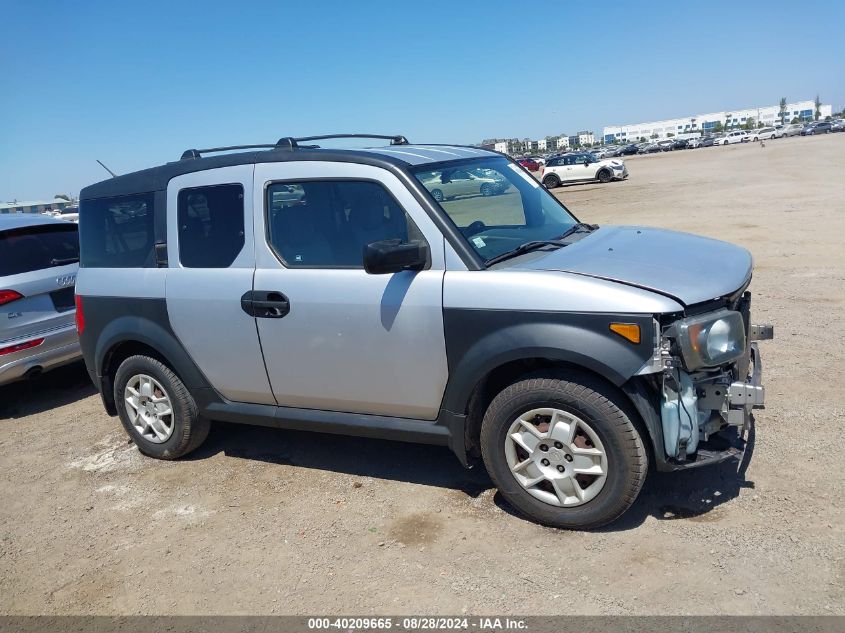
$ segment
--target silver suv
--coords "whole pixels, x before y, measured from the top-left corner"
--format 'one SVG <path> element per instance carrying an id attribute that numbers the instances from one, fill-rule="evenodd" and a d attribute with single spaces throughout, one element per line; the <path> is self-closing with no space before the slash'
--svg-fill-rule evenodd
<path id="1" fill-rule="evenodd" d="M 28 377 L 81 358 L 81 354 L 75 326 L 74 289 L 79 257 L 78 229 L 75 224 L 43 215 L 17 214 L 0 216 L 0 385 Z"/>
<path id="2" fill-rule="evenodd" d="M 668 472 L 740 457 L 752 410 L 764 401 L 756 339 L 769 337 L 770 329 L 749 324 L 752 259 L 745 249 L 710 239 L 653 228 L 585 225 L 520 166 L 502 154 L 471 147 L 409 144 L 404 137 L 369 137 L 391 140 L 388 146 L 354 150 L 323 149 L 312 143 L 328 137 L 284 138 L 273 145 L 186 151 L 179 161 L 101 182 L 81 191 L 82 262 L 77 286 L 81 343 L 87 366 L 109 414 L 116 415 L 143 454 L 173 460 L 201 445 L 213 420 L 447 445 L 465 466 L 481 460 L 504 497 L 527 517 L 552 526 L 589 529 L 615 520 L 635 501 L 650 466 Z M 468 172 L 498 183 L 494 196 L 475 186 L 448 196 L 441 186 Z"/>

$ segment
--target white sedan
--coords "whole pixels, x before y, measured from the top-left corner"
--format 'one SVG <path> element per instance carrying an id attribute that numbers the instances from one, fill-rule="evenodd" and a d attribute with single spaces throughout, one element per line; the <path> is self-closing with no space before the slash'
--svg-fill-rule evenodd
<path id="1" fill-rule="evenodd" d="M 437 202 L 465 196 L 490 196 L 502 194 L 510 187 L 509 183 L 501 177 L 495 177 L 493 173 L 484 173 L 461 169 L 452 169 L 437 173 L 430 179 L 422 183 L 429 190 Z"/>
<path id="2" fill-rule="evenodd" d="M 628 177 L 628 171 L 623 161 L 615 159 L 597 159 L 593 154 L 585 152 L 562 155 L 561 156 L 548 160 L 541 174 L 542 184 L 548 188 L 556 187 L 565 182 L 592 181 L 596 180 L 605 183 L 615 180 L 621 180 Z"/>

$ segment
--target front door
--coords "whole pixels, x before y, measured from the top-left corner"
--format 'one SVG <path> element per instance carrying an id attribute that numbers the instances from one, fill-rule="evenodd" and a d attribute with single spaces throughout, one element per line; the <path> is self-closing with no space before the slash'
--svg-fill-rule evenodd
<path id="1" fill-rule="evenodd" d="M 448 376 L 442 314 L 442 290 L 444 271 L 444 239 L 405 186 L 387 170 L 365 165 L 311 161 L 306 163 L 285 162 L 256 165 L 254 191 L 256 206 L 255 232 L 257 265 L 254 284 L 255 293 L 282 306 L 257 315 L 258 330 L 273 393 L 279 406 L 434 420 L 437 416 Z M 372 276 L 362 269 L 363 246 L 374 241 L 397 238 L 426 241 L 430 251 L 430 265 L 424 270 Z"/>

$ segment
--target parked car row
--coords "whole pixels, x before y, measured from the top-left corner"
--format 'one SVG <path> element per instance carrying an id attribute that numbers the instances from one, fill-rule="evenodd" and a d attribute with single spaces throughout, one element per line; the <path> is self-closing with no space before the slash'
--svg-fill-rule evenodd
<path id="1" fill-rule="evenodd" d="M 685 139 L 674 139 L 654 140 L 618 146 L 609 145 L 590 151 L 598 158 L 609 158 L 639 154 L 646 154 L 684 149 L 691 149 L 716 145 L 728 145 L 746 142 L 769 140 L 798 135 L 805 136 L 845 131 L 845 121 L 837 119 L 832 121 L 816 121 L 804 124 L 796 124 L 767 126 L 751 130 L 733 130 L 723 134 L 711 135 Z"/>

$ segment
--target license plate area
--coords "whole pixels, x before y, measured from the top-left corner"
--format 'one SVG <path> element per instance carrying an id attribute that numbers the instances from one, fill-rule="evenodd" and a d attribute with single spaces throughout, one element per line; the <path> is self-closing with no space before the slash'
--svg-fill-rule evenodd
<path id="1" fill-rule="evenodd" d="M 74 293 L 75 291 L 73 286 L 54 291 L 50 293 L 50 297 L 57 312 L 66 312 L 75 308 L 75 304 Z"/>

